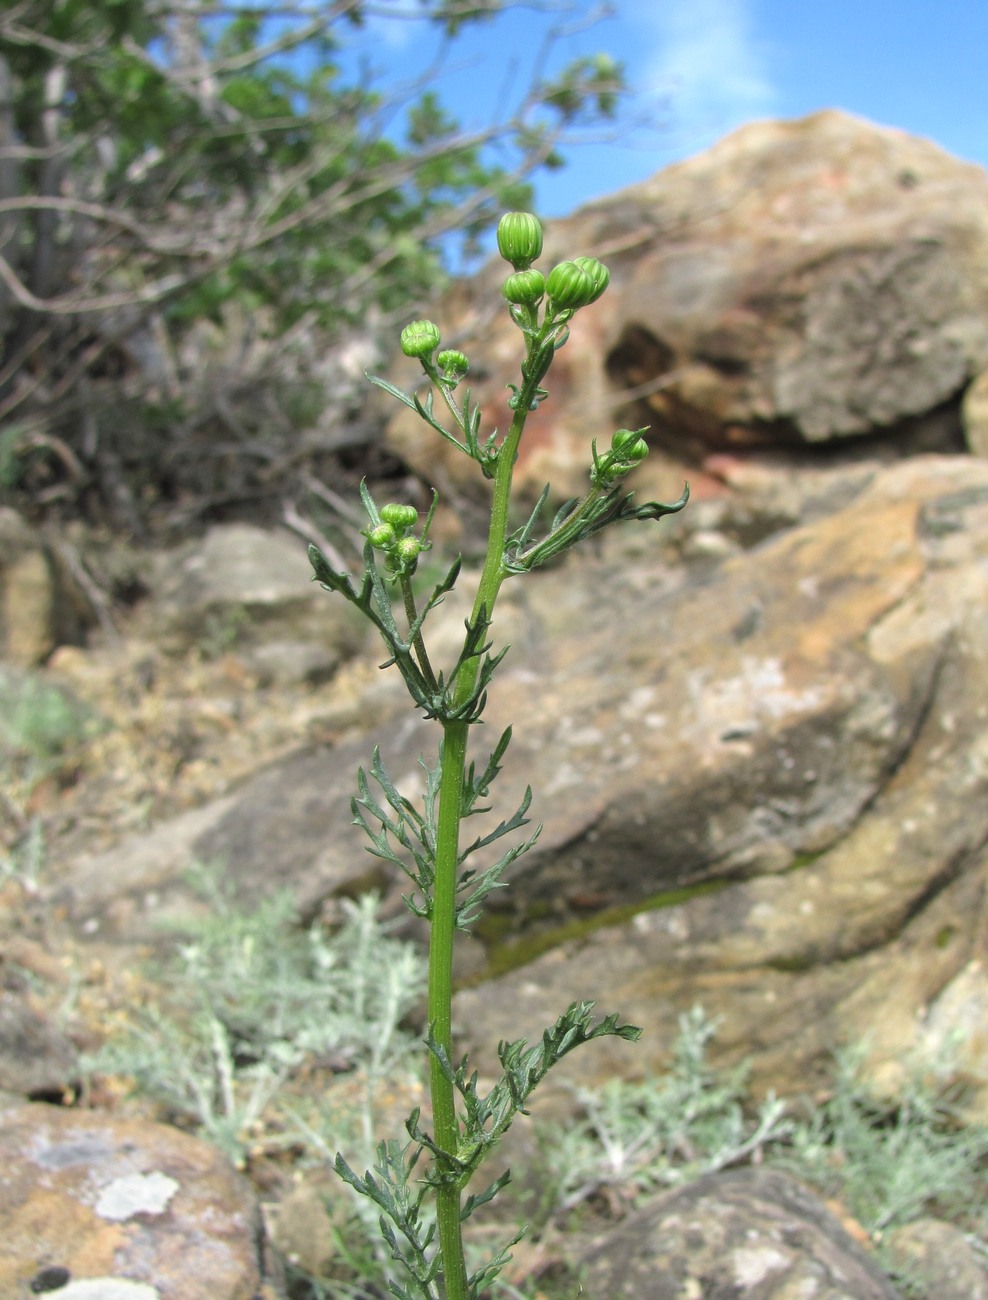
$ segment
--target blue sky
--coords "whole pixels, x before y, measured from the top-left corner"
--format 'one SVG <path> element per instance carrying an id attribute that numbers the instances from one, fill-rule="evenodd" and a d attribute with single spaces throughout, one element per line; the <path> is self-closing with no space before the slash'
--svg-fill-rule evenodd
<path id="1" fill-rule="evenodd" d="M 497 103 L 523 87 L 543 33 L 553 24 L 572 27 L 556 43 L 556 63 L 603 49 L 622 60 L 635 95 L 631 111 L 652 117 L 652 126 L 569 149 L 570 164 L 563 172 L 538 178 L 536 209 L 544 216 L 561 215 L 588 200 L 641 179 L 672 162 L 695 153 L 743 122 L 766 117 L 797 117 L 824 107 L 835 107 L 930 138 L 960 157 L 988 167 L 988 0 L 692 0 L 613 0 L 611 14 L 590 27 L 576 22 L 558 7 L 551 15 L 520 7 L 464 32 L 450 51 L 451 70 L 436 84 L 445 102 L 466 126 L 480 126 Z M 436 43 L 419 22 L 371 22 L 371 60 L 389 78 L 413 75 Z M 576 14 L 588 14 L 591 4 L 576 3 Z"/>

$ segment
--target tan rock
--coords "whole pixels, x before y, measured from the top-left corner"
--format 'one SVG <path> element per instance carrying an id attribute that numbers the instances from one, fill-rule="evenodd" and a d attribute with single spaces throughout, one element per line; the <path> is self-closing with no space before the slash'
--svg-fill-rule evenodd
<path id="1" fill-rule="evenodd" d="M 795 121 L 753 123 L 733 133 L 709 150 L 549 225 L 542 266 L 563 257 L 591 253 L 607 262 L 613 275 L 609 292 L 574 320 L 572 336 L 547 379 L 551 397 L 533 416 L 518 458 L 517 481 L 533 496 L 550 480 L 559 498 L 584 490 L 591 437 L 606 438 L 617 425 L 652 426 L 652 440 L 680 458 L 695 459 L 708 450 L 758 445 L 795 446 L 882 432 L 902 448 L 960 449 L 959 400 L 968 382 L 988 364 L 988 174 L 949 156 L 929 142 L 831 110 Z M 516 378 L 521 337 L 505 313 L 494 310 L 505 265 L 497 260 L 435 307 L 433 314 L 451 344 L 484 359 L 472 389 L 489 429 L 506 424 L 505 385 Z M 428 483 L 473 495 L 477 485 L 472 464 L 404 409 L 395 412 L 388 439 Z M 414 385 L 422 377 L 411 362 L 395 368 L 398 381 Z"/>
<path id="2" fill-rule="evenodd" d="M 598 728 L 562 747 L 560 728 L 547 750 L 566 753 L 555 795 L 572 786 L 587 811 L 576 821 L 576 802 L 561 798 L 577 832 L 553 862 L 556 806 L 547 819 L 549 858 L 530 861 L 512 891 L 523 900 L 504 930 L 517 935 L 517 960 L 538 949 L 526 932 L 526 914 L 575 893 L 574 881 L 586 881 L 600 909 L 636 895 L 646 906 L 629 922 L 594 927 L 495 982 L 459 993 L 457 1021 L 470 1027 L 463 1045 L 480 1054 L 501 1037 L 534 1036 L 574 997 L 593 999 L 647 1028 L 642 1045 L 595 1047 L 571 1067 L 585 1078 L 617 1071 L 659 1068 L 674 1036 L 676 1013 L 698 1002 L 721 1020 L 721 1048 L 734 1059 L 750 1055 L 759 1087 L 797 1091 L 841 1042 L 867 1042 L 874 1079 L 894 1088 L 942 1034 L 967 1024 L 970 1045 L 954 1058 L 961 1077 L 985 1094 L 982 1038 L 971 1018 L 983 994 L 969 964 L 982 958 L 988 822 L 988 670 L 984 555 L 988 539 L 988 479 L 971 477 L 971 462 L 914 462 L 886 472 L 846 510 L 722 565 L 713 587 L 664 603 L 665 642 L 652 666 L 630 691 L 642 708 L 621 794 L 591 772 L 614 743 L 616 727 L 601 726 L 599 675 L 569 671 L 563 679 Z M 752 595 L 751 580 L 759 584 L 758 616 L 740 642 L 727 631 Z M 663 747 L 645 754 L 648 716 L 661 720 Z M 636 632 L 649 640 L 661 634 L 639 609 Z M 968 970 L 964 997 L 951 983 Z"/>
<path id="3" fill-rule="evenodd" d="M 257 1205 L 246 1184 L 211 1146 L 163 1125 L 35 1104 L 6 1110 L 0 1118 L 0 1220 L 3 1224 L 3 1249 L 0 1253 L 0 1293 L 7 1296 L 27 1295 L 39 1273 L 57 1271 L 69 1288 L 59 1293 L 104 1300 L 185 1300 L 208 1296 L 210 1300 L 257 1300 L 264 1274 Z"/>
<path id="4" fill-rule="evenodd" d="M 988 370 L 974 379 L 965 393 L 961 409 L 961 418 L 966 444 L 971 454 L 983 458 L 988 457 Z"/>
<path id="5" fill-rule="evenodd" d="M 923 1286 L 926 1294 L 939 1300 L 988 1300 L 988 1272 L 964 1232 L 952 1225 L 932 1218 L 925 1218 L 895 1229 L 887 1235 L 887 1250 L 897 1267 L 916 1289 Z"/>
<path id="6" fill-rule="evenodd" d="M 12 510 L 4 509 L 0 511 L 0 657 L 19 667 L 32 667 L 42 662 L 57 645 L 57 618 L 55 577 L 42 539 Z"/>
<path id="7" fill-rule="evenodd" d="M 813 1300 L 900 1300 L 899 1294 L 872 1260 L 815 1197 L 794 1179 L 775 1170 L 751 1169 L 707 1176 L 650 1200 L 613 1229 L 603 1232 L 583 1251 L 581 1279 L 589 1295 L 614 1300 L 698 1300 L 706 1296 L 734 1295 L 769 1300 L 786 1300 L 798 1296 Z"/>
<path id="8" fill-rule="evenodd" d="M 193 646 L 212 658 L 234 649 L 263 684 L 324 679 L 366 642 L 366 627 L 345 603 L 329 608 L 313 583 L 303 543 L 284 532 L 267 530 L 247 524 L 216 525 L 203 537 L 158 558 L 154 608 L 160 636 L 171 652 L 180 653 Z"/>

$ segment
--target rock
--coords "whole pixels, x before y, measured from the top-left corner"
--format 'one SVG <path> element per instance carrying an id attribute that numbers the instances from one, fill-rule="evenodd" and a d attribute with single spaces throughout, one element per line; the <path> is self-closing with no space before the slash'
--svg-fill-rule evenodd
<path id="1" fill-rule="evenodd" d="M 330 676 L 339 663 L 365 645 L 366 630 L 343 601 L 331 609 L 313 584 L 303 542 L 287 534 L 244 524 L 214 525 L 205 537 L 159 559 L 153 585 L 155 609 L 161 633 L 172 652 L 181 653 L 193 645 L 212 657 L 235 648 L 263 681 L 319 680 Z"/>
<path id="2" fill-rule="evenodd" d="M 921 1060 L 925 1063 L 935 1085 L 949 1079 L 974 1084 L 974 1096 L 958 1100 L 958 1111 L 974 1122 L 988 1125 L 988 1091 L 984 1088 L 988 1075 L 988 980 L 985 969 L 988 958 L 988 931 L 982 929 L 981 939 L 974 949 L 976 956 L 946 983 L 924 1016 L 919 1048 Z M 939 937 L 943 943 L 954 937 L 945 929 Z"/>
<path id="3" fill-rule="evenodd" d="M 902 450 L 961 450 L 959 401 L 970 379 L 988 365 L 988 174 L 921 139 L 828 110 L 800 120 L 748 124 L 701 154 L 549 225 L 542 267 L 575 254 L 597 254 L 611 267 L 611 288 L 593 307 L 579 315 L 547 381 L 552 398 L 531 415 L 515 479 L 533 497 L 549 479 L 559 499 L 584 491 L 590 443 L 619 425 L 652 427 L 652 440 L 680 459 L 695 460 L 711 449 L 819 444 L 881 434 Z M 439 303 L 433 312 L 448 344 L 483 358 L 471 387 L 489 429 L 505 425 L 505 385 L 516 377 L 521 336 L 497 301 L 506 266 L 499 259 Z M 390 443 L 429 485 L 475 494 L 474 465 L 403 408 L 390 411 Z M 422 381 L 412 362 L 396 365 L 392 376 L 405 387 Z"/>
<path id="4" fill-rule="evenodd" d="M 59 531 L 34 529 L 14 510 L 0 507 L 0 660 L 21 668 L 32 668 L 46 661 L 56 646 L 81 643 L 97 620 L 109 621 L 100 596 L 69 537 Z"/>
<path id="5" fill-rule="evenodd" d="M 25 990 L 5 988 L 0 993 L 0 1089 L 26 1096 L 58 1099 L 69 1092 L 79 1076 L 76 1051 L 70 1039 L 55 1026 L 40 1007 L 33 1005 Z"/>
<path id="6" fill-rule="evenodd" d="M 760 1300 L 900 1300 L 899 1295 L 869 1256 L 856 1244 L 829 1211 L 797 1181 L 777 1171 L 749 1169 L 708 1175 L 686 1186 L 661 1195 L 594 1240 L 581 1257 L 583 1287 L 588 1295 L 616 1300 L 677 1300 L 735 1296 Z"/>
<path id="7" fill-rule="evenodd" d="M 161 1124 L 39 1105 L 28 1105 L 4 1111 L 0 1119 L 0 1221 L 4 1226 L 4 1246 L 0 1259 L 0 1293 L 13 1298 L 51 1288 L 50 1281 L 60 1282 L 56 1295 L 82 1300 L 181 1300 L 208 1296 L 210 1300 L 259 1300 L 266 1267 L 258 1207 L 247 1185 L 209 1145 Z"/>
<path id="8" fill-rule="evenodd" d="M 885 1238 L 886 1253 L 901 1274 L 919 1294 L 925 1294 L 940 1300 L 988 1300 L 988 1273 L 963 1232 L 953 1225 L 931 1218 L 924 1218 L 890 1231 Z"/>
<path id="9" fill-rule="evenodd" d="M 847 509 L 723 564 L 709 585 L 657 603 L 653 620 L 643 599 L 633 615 L 641 671 L 608 690 L 599 643 L 584 635 L 569 670 L 550 681 L 547 709 L 558 709 L 555 734 L 536 741 L 557 767 L 554 795 L 573 819 L 574 834 L 564 846 L 552 806 L 544 854 L 526 860 L 509 896 L 519 904 L 502 929 L 515 940 L 518 968 L 492 984 L 459 992 L 455 1020 L 470 1027 L 463 1043 L 484 1062 L 485 1045 L 504 1037 L 534 1036 L 574 997 L 593 999 L 647 1029 L 642 1044 L 590 1048 L 575 1066 L 584 1078 L 661 1067 L 679 1012 L 698 1002 L 721 1020 L 720 1045 L 732 1060 L 750 1056 L 759 1088 L 801 1089 L 841 1041 L 868 1041 L 873 1082 L 894 1090 L 922 1045 L 925 1023 L 935 1023 L 937 1042 L 963 1032 L 984 995 L 982 920 L 988 867 L 988 751 L 986 741 L 988 575 L 979 559 L 988 537 L 988 479 L 965 461 L 915 461 L 881 474 Z M 590 907 L 581 934 L 554 945 L 531 919 L 554 908 L 567 934 L 559 902 L 566 899 Z M 962 1055 L 964 1079 L 984 1097 L 988 1081 L 980 1033 Z M 581 730 L 562 709 L 563 691 L 580 702 Z M 965 998 L 949 998 L 949 987 L 967 970 Z M 607 719 L 610 708 L 637 706 L 637 717 Z M 640 904 L 630 922 L 619 911 L 633 896 Z M 632 625 L 610 608 L 610 626 Z"/>
<path id="10" fill-rule="evenodd" d="M 988 370 L 976 377 L 966 391 L 961 408 L 961 419 L 966 444 L 971 454 L 983 458 L 988 457 Z"/>
<path id="11" fill-rule="evenodd" d="M 4 507 L 0 512 L 0 659 L 22 668 L 32 667 L 43 662 L 58 642 L 57 602 L 55 576 L 42 540 L 14 510 Z"/>
<path id="12" fill-rule="evenodd" d="M 869 1041 L 872 1080 L 894 1090 L 931 1024 L 940 1042 L 963 1029 L 987 993 L 979 933 L 988 871 L 988 572 L 988 465 L 958 457 L 919 458 L 870 471 L 830 512 L 716 564 L 662 571 L 649 551 L 585 559 L 507 588 L 494 635 L 513 643 L 476 742 L 492 745 L 509 722 L 517 726 L 496 793 L 497 818 L 511 813 L 531 781 L 543 830 L 536 850 L 520 860 L 475 933 L 487 948 L 489 981 L 459 992 L 455 1019 L 482 1069 L 499 1038 L 534 1037 L 574 998 L 589 998 L 647 1028 L 642 1044 L 598 1043 L 561 1067 L 592 1083 L 609 1074 L 664 1068 L 680 1012 L 699 1002 L 721 1022 L 721 1059 L 751 1058 L 756 1087 L 798 1092 L 828 1071 L 832 1049 L 845 1040 Z M 367 767 L 376 742 L 399 789 L 420 789 L 419 754 L 435 755 L 435 731 L 406 713 L 334 746 L 306 749 L 265 769 L 219 803 L 63 872 L 60 896 L 80 928 L 127 941 L 148 937 L 156 921 L 199 906 L 182 880 L 189 858 L 226 865 L 244 902 L 278 886 L 292 888 L 303 916 L 315 915 L 333 897 L 376 887 L 396 915 L 406 883 L 368 852 L 348 810 L 358 764 Z M 962 1071 L 977 1095 L 988 1097 L 981 1039 L 974 1037 Z M 969 971 L 963 998 L 946 995 L 961 971 Z M 454 626 L 463 610 L 451 599 L 442 614 Z"/>

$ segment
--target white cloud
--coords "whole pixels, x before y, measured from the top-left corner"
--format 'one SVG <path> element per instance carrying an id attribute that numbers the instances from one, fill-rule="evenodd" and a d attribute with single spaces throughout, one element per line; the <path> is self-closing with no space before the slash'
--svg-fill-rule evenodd
<path id="1" fill-rule="evenodd" d="M 374 13 L 366 20 L 365 31 L 384 44 L 392 52 L 403 49 L 412 43 L 423 27 L 421 7 L 417 0 L 391 0 L 388 6 L 388 13 L 382 12 Z"/>
<path id="2" fill-rule="evenodd" d="M 649 94 L 667 95 L 675 129 L 706 142 L 747 120 L 772 113 L 777 97 L 769 72 L 768 45 L 756 35 L 751 0 L 659 0 L 637 15 L 647 20 L 653 52 L 644 62 L 644 88 Z"/>

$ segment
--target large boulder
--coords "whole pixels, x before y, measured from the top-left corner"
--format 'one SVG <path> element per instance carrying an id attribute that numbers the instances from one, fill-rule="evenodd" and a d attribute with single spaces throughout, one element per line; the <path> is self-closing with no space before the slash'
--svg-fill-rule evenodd
<path id="1" fill-rule="evenodd" d="M 583 490 L 591 440 L 619 425 L 652 426 L 652 439 L 677 455 L 696 460 L 711 448 L 763 445 L 813 445 L 880 434 L 902 447 L 947 450 L 962 445 L 958 405 L 968 382 L 988 365 L 988 175 L 924 140 L 832 110 L 795 121 L 753 123 L 736 131 L 709 150 L 550 225 L 542 265 L 579 254 L 599 255 L 613 271 L 611 289 L 580 316 L 548 379 L 553 398 L 532 415 L 519 462 L 519 482 L 537 493 L 548 478 L 564 497 Z M 506 265 L 498 260 L 438 304 L 434 314 L 450 343 L 484 359 L 472 385 L 490 428 L 506 422 L 505 385 L 516 377 L 521 337 L 498 302 Z M 427 481 L 469 490 L 472 465 L 402 408 L 391 423 L 390 441 Z M 412 386 L 421 377 L 411 362 L 396 368 L 396 377 Z"/>
<path id="2" fill-rule="evenodd" d="M 883 472 L 846 508 L 722 564 L 708 586 L 610 611 L 610 634 L 570 641 L 571 662 L 549 686 L 559 718 L 537 741 L 554 769 L 548 842 L 509 894 L 516 908 L 506 925 L 519 966 L 491 984 L 460 992 L 457 1016 L 481 1062 L 498 1038 L 534 1033 L 574 996 L 593 999 L 647 1028 L 641 1047 L 613 1044 L 579 1063 L 590 1075 L 655 1067 L 675 1035 L 675 1013 L 699 1001 L 721 1021 L 721 1042 L 736 1058 L 751 1055 L 759 1086 L 786 1091 L 806 1085 L 834 1048 L 848 1041 L 867 1044 L 873 1081 L 893 1090 L 922 1057 L 940 1079 L 961 1076 L 979 1093 L 982 1117 L 988 1108 L 988 1061 L 980 1015 L 985 1004 L 984 913 L 988 867 L 988 570 L 988 476 L 969 461 L 920 459 Z M 587 909 L 587 924 L 531 961 L 541 943 L 535 918 L 566 903 Z M 615 681 L 614 626 L 634 629 Z M 555 815 L 569 809 L 573 835 L 564 843 Z M 620 909 L 635 898 L 639 903 L 630 919 Z M 558 689 L 574 702 L 564 712 Z"/>
<path id="3" fill-rule="evenodd" d="M 662 1067 L 681 1011 L 698 1002 L 723 1021 L 719 1040 L 726 1057 L 752 1056 L 757 1085 L 795 1091 L 828 1067 L 831 1050 L 847 1039 L 869 1042 L 873 1075 L 893 1088 L 916 1049 L 973 1083 L 988 1106 L 988 1066 L 979 1014 L 988 1001 L 983 922 L 988 840 L 988 464 L 963 457 L 925 458 L 870 469 L 828 513 L 715 565 L 662 570 L 641 540 L 660 536 L 644 527 L 627 530 L 628 551 L 609 551 L 507 587 L 495 631 L 513 647 L 494 689 L 478 747 L 513 722 L 516 736 L 495 793 L 497 817 L 510 813 L 530 781 L 543 833 L 477 929 L 473 959 L 495 977 L 460 991 L 456 1019 L 482 1067 L 500 1038 L 535 1034 L 574 998 L 592 998 L 647 1028 L 642 1044 L 590 1048 L 574 1067 L 587 1078 Z M 277 762 L 216 803 L 103 854 L 79 860 L 62 875 L 62 897 L 82 932 L 114 940 L 147 939 L 159 921 L 195 906 L 183 877 L 190 859 L 225 864 L 244 901 L 280 885 L 293 889 L 302 913 L 313 915 L 332 898 L 374 886 L 397 914 L 406 881 L 369 854 L 347 808 L 358 763 L 367 766 L 375 742 L 399 787 L 413 793 L 422 778 L 418 753 L 435 754 L 436 734 L 403 710 L 390 721 L 391 695 L 373 730 Z M 454 630 L 464 613 L 452 600 L 442 616 Z"/>

